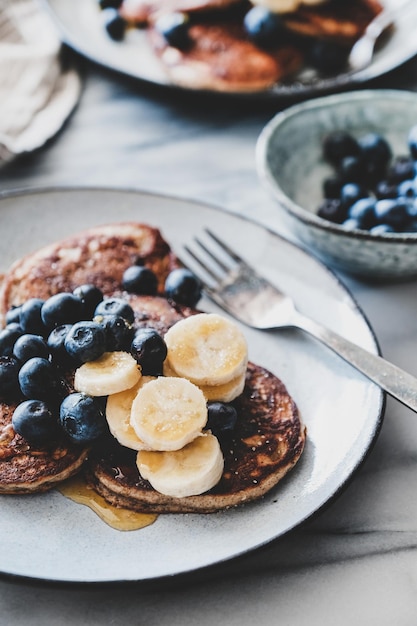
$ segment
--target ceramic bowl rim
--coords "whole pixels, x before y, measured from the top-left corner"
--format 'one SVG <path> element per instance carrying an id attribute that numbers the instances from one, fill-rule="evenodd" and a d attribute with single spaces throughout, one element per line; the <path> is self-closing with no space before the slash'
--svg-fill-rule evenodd
<path id="1" fill-rule="evenodd" d="M 272 137 L 280 127 L 288 121 L 301 115 L 306 111 L 333 109 L 340 103 L 353 102 L 363 102 L 382 99 L 387 99 L 404 102 L 415 106 L 417 111 L 417 93 L 405 90 L 395 89 L 367 89 L 346 93 L 334 94 L 317 98 L 293 105 L 279 112 L 264 126 L 256 142 L 255 157 L 259 178 L 272 192 L 281 207 L 290 215 L 310 227 L 354 240 L 360 239 L 366 241 L 378 242 L 386 244 L 402 244 L 417 243 L 417 233 L 394 233 L 372 234 L 367 231 L 356 229 L 348 230 L 339 225 L 326 220 L 299 205 L 286 195 L 276 181 L 271 171 L 267 157 L 268 147 Z"/>

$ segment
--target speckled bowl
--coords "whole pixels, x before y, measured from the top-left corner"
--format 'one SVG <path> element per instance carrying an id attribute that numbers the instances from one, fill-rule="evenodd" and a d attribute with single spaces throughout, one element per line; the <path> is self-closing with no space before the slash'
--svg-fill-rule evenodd
<path id="1" fill-rule="evenodd" d="M 376 279 L 405 279 L 417 276 L 417 233 L 373 235 L 361 230 L 349 231 L 316 215 L 317 208 L 322 200 L 322 180 L 334 171 L 322 158 L 322 143 L 324 136 L 334 129 L 345 129 L 357 137 L 371 131 L 383 134 L 390 143 L 395 155 L 408 154 L 407 141 L 408 130 L 417 123 L 417 94 L 398 90 L 363 90 L 323 97 L 295 105 L 277 114 L 265 127 L 259 137 L 256 148 L 256 160 L 259 177 L 276 199 L 287 224 L 296 237 L 328 265 L 354 275 Z"/>

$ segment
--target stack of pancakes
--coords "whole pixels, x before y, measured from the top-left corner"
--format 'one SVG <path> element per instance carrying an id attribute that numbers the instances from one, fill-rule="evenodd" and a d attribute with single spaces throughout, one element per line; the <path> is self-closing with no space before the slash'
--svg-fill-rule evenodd
<path id="1" fill-rule="evenodd" d="M 201 495 L 182 498 L 165 496 L 157 492 L 140 476 L 135 462 L 136 452 L 121 446 L 110 434 L 98 444 L 87 447 L 71 444 L 64 436 L 51 448 L 32 446 L 13 430 L 11 420 L 15 404 L 4 399 L 0 403 L 0 493 L 13 494 L 33 493 L 46 490 L 79 471 L 83 471 L 89 484 L 112 504 L 142 512 L 210 512 L 241 504 L 260 497 L 277 484 L 299 459 L 305 443 L 305 431 L 296 406 L 280 379 L 260 366 L 249 362 L 244 391 L 234 402 L 239 418 L 232 437 L 224 448 L 225 468 L 221 481 L 211 491 Z M 164 282 L 169 272 L 180 264 L 157 229 L 143 224 L 124 223 L 94 228 L 44 248 L 17 261 L 3 278 L 0 305 L 2 314 L 32 297 L 46 298 L 55 293 L 72 290 L 79 285 L 91 282 L 101 288 L 106 296 L 117 295 L 127 299 L 135 312 L 135 327 L 155 327 L 163 336 L 174 323 L 197 312 L 193 309 L 170 302 L 163 296 Z M 153 269 L 159 279 L 159 296 L 129 295 L 120 288 L 124 269 L 135 263 L 140 263 Z M 72 373 L 68 372 L 70 382 Z"/>
<path id="2" fill-rule="evenodd" d="M 363 32 L 368 24 L 383 8 L 378 0 L 329 0 L 322 4 L 302 5 L 292 12 L 280 14 L 283 24 L 292 37 L 287 37 L 266 49 L 254 43 L 245 31 L 243 23 L 244 17 L 253 5 L 247 0 L 124 0 L 119 11 L 129 24 L 147 27 L 151 46 L 173 84 L 192 89 L 205 89 L 227 92 L 253 92 L 266 89 L 293 75 L 303 67 L 309 41 L 330 41 L 348 49 Z M 188 45 L 180 49 L 169 44 L 154 26 L 158 17 L 169 12 L 181 12 L 189 15 Z"/>

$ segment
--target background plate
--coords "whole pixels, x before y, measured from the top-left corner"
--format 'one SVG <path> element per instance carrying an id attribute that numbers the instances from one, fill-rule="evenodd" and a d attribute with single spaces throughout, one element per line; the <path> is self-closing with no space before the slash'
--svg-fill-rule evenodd
<path id="1" fill-rule="evenodd" d="M 63 40 L 82 55 L 99 64 L 127 75 L 156 84 L 174 87 L 169 81 L 147 44 L 145 31 L 137 29 L 129 32 L 122 43 L 113 42 L 107 35 L 102 25 L 97 0 L 42 0 L 59 29 Z M 311 76 L 305 84 L 301 81 L 285 84 L 278 84 L 272 88 L 255 94 L 256 98 L 300 97 L 351 86 L 377 77 L 395 68 L 417 54 L 417 39 L 415 35 L 415 24 L 404 16 L 400 16 L 395 30 L 389 40 L 374 57 L 373 62 L 365 69 L 349 75 L 346 74 L 314 81 L 311 85 Z M 382 3 L 389 7 L 396 6 L 399 0 L 386 0 Z M 244 94 L 246 98 L 254 94 Z"/>
<path id="2" fill-rule="evenodd" d="M 208 515 L 160 515 L 154 524 L 138 531 L 122 532 L 108 527 L 90 509 L 72 502 L 56 491 L 32 496 L 0 496 L 0 535 L 4 538 L 0 555 L 0 573 L 50 581 L 75 582 L 148 581 L 189 572 L 228 560 L 265 544 L 295 527 L 318 510 L 341 489 L 364 458 L 379 429 L 382 419 L 383 393 L 326 348 L 297 331 L 262 332 L 243 328 L 248 339 L 250 359 L 268 368 L 282 379 L 297 403 L 308 430 L 307 448 L 295 469 L 261 501 L 234 510 Z M 137 219 L 158 227 L 177 252 L 205 225 L 218 233 L 245 256 L 262 273 L 292 295 L 299 308 L 375 354 L 379 351 L 372 330 L 349 293 L 330 271 L 304 251 L 260 226 L 212 207 L 182 200 L 130 191 L 74 189 L 70 190 L 50 190 L 6 196 L 0 199 L 0 224 L 2 235 L 0 270 L 4 271 L 13 260 L 50 242 L 96 224 Z M 214 306 L 203 300 L 202 309 L 216 310 Z"/>

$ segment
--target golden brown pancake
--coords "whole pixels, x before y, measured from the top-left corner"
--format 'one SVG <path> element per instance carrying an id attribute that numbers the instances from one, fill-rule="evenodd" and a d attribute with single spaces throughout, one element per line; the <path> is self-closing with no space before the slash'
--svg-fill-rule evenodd
<path id="1" fill-rule="evenodd" d="M 201 90 L 205 89 L 226 92 L 254 92 L 266 89 L 297 71 L 301 66 L 303 58 L 301 52 L 293 46 L 284 45 L 271 51 L 263 50 L 250 41 L 244 32 L 241 18 L 225 20 L 216 17 L 215 19 L 192 23 L 189 29 L 190 44 L 183 50 L 169 46 L 164 38 L 154 28 L 149 31 L 151 45 L 172 82 L 185 88 Z"/>
<path id="2" fill-rule="evenodd" d="M 30 445 L 19 435 L 15 433 L 11 425 L 12 415 L 16 405 L 0 402 L 0 494 L 20 494 L 47 491 L 58 483 L 78 472 L 88 455 L 88 448 L 69 444 L 68 440 L 63 436 L 61 440 L 51 447 L 37 447 Z"/>
<path id="3" fill-rule="evenodd" d="M 262 367 L 249 363 L 244 392 L 233 403 L 238 413 L 238 421 L 231 440 L 223 449 L 225 468 L 220 482 L 210 491 L 200 495 L 177 498 L 161 494 L 154 490 L 148 482 L 141 477 L 135 463 L 136 452 L 121 446 L 111 438 L 100 448 L 93 450 L 85 467 L 86 477 L 89 484 L 111 504 L 136 511 L 150 513 L 210 513 L 236 506 L 260 498 L 278 484 L 299 459 L 304 448 L 306 433 L 295 404 L 281 381 L 274 375 Z"/>
<path id="4" fill-rule="evenodd" d="M 282 17 L 288 29 L 298 34 L 319 39 L 327 39 L 348 45 L 352 45 L 354 41 L 362 35 L 369 22 L 381 12 L 383 7 L 378 0 L 347 0 L 343 2 L 339 0 L 333 0 L 328 3 L 314 6 L 300 6 L 296 12 L 283 15 Z"/>
<path id="5" fill-rule="evenodd" d="M 15 262 L 3 278 L 1 307 L 4 314 L 11 306 L 20 304 L 32 297 L 46 298 L 60 291 L 71 291 L 78 285 L 92 282 L 101 288 L 107 296 L 117 292 L 120 296 L 122 274 L 127 267 L 134 263 L 146 264 L 158 275 L 160 291 L 170 270 L 178 266 L 178 261 L 157 229 L 138 223 L 117 223 L 93 228 L 45 247 Z M 11 428 L 12 416 L 16 403 L 7 403 L 3 401 L 0 405 L 0 493 L 26 493 L 46 490 L 77 472 L 85 460 L 88 452 L 86 447 L 73 445 L 64 436 L 54 447 L 40 448 L 30 445 Z M 133 302 L 138 298 L 140 304 L 136 302 L 138 325 L 145 326 L 155 319 L 154 325 L 166 327 L 187 314 L 187 307 L 171 307 L 164 298 L 137 297 L 124 295 Z"/>
<path id="6" fill-rule="evenodd" d="M 77 286 L 87 283 L 93 283 L 101 289 L 106 296 L 121 288 L 122 275 L 125 269 L 134 264 L 142 264 L 152 268 L 159 280 L 159 289 L 162 293 L 167 274 L 179 264 L 158 229 L 143 224 L 126 222 L 95 227 L 45 247 L 16 261 L 4 277 L 0 295 L 0 312 L 4 314 L 9 309 L 20 304 L 33 297 L 44 299 L 58 292 L 71 291 Z"/>
<path id="7" fill-rule="evenodd" d="M 271 373 L 257 365 L 249 364 L 244 392 L 234 402 L 240 418 L 232 439 L 224 449 L 225 471 L 219 484 L 208 493 L 186 498 L 169 498 L 158 493 L 140 477 L 135 462 L 135 453 L 121 446 L 109 435 L 105 443 L 95 444 L 90 448 L 70 444 L 64 436 L 52 447 L 42 448 L 28 444 L 11 426 L 15 403 L 0 402 L 0 493 L 15 494 L 45 491 L 85 467 L 90 484 L 112 504 L 144 512 L 211 512 L 237 505 L 261 497 L 281 480 L 300 458 L 305 442 L 305 429 L 300 419 L 297 408 L 281 381 Z M 158 274 L 161 293 L 167 273 L 179 263 L 158 230 L 142 224 L 129 223 L 103 226 L 91 229 L 46 247 L 16 262 L 5 276 L 2 305 L 5 312 L 12 304 L 20 304 L 30 297 L 45 298 L 54 293 L 73 290 L 77 285 L 92 282 L 102 288 L 105 294 L 126 297 L 135 312 L 135 327 L 154 327 L 163 335 L 177 321 L 198 312 L 191 308 L 174 304 L 161 296 L 139 296 L 121 291 L 121 279 L 124 269 L 135 262 L 146 263 Z M 66 374 L 71 386 L 71 373 Z"/>

